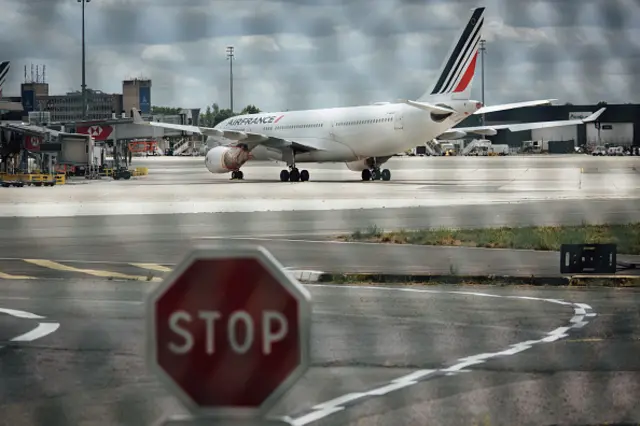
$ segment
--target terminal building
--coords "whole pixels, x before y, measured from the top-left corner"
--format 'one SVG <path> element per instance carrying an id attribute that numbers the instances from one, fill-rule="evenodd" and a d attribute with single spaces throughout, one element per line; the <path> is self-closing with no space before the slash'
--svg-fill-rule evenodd
<path id="1" fill-rule="evenodd" d="M 98 90 L 86 89 L 87 103 L 87 120 L 103 120 L 130 115 L 128 111 L 135 107 L 143 114 L 151 114 L 151 80 L 132 79 L 123 81 L 123 86 L 122 94 L 109 94 Z M 21 98 L 25 117 L 31 112 L 49 112 L 51 121 L 55 123 L 69 123 L 83 120 L 83 113 L 82 109 L 83 103 L 81 91 L 69 92 L 63 95 L 50 95 L 48 83 L 41 82 L 28 82 L 21 85 Z"/>
<path id="2" fill-rule="evenodd" d="M 74 91 L 59 95 L 50 93 L 50 88 L 44 77 L 44 72 L 27 80 L 25 67 L 25 82 L 21 84 L 21 97 L 3 98 L 4 104 L 0 102 L 0 173 L 7 173 L 11 170 L 32 168 L 41 169 L 47 165 L 47 159 L 63 160 L 68 157 L 64 144 L 75 147 L 72 135 L 79 133 L 80 141 L 86 144 L 87 152 L 104 152 L 118 167 L 129 164 L 132 156 L 141 155 L 173 153 L 174 155 L 199 154 L 203 146 L 203 139 L 200 135 L 174 130 L 153 127 L 134 125 L 131 113 L 132 108 L 138 109 L 145 120 L 198 125 L 199 108 L 182 110 L 179 114 L 169 116 L 152 114 L 152 82 L 148 79 L 130 79 L 122 81 L 122 93 L 108 93 L 93 89 L 86 88 L 86 114 L 83 114 L 82 91 Z M 65 164 L 77 171 L 90 171 L 93 166 L 105 167 L 104 158 L 98 159 L 92 157 L 79 162 Z M 10 101 L 13 108 L 1 108 Z"/>
<path id="3" fill-rule="evenodd" d="M 131 115 L 131 108 L 137 108 L 146 120 L 169 122 L 177 124 L 197 124 L 200 109 L 186 109 L 175 115 L 152 115 L 152 83 L 150 79 L 139 78 L 127 79 L 122 82 L 122 93 L 108 93 L 90 88 L 86 88 L 86 114 L 83 114 L 83 105 L 82 92 L 78 90 L 59 95 L 50 93 L 50 88 L 44 77 L 44 66 L 41 74 L 36 66 L 35 75 L 32 68 L 31 78 L 27 79 L 25 66 L 25 82 L 21 84 L 21 97 L 10 99 L 18 105 L 22 104 L 22 111 L 0 111 L 0 121 L 20 122 L 49 127 L 59 131 L 74 132 L 89 134 L 99 143 L 130 142 L 136 140 L 153 141 L 158 148 L 157 152 L 172 149 L 179 154 L 196 150 L 202 144 L 189 140 L 187 144 L 181 144 L 188 139 L 193 139 L 193 135 L 178 131 L 133 125 Z"/>

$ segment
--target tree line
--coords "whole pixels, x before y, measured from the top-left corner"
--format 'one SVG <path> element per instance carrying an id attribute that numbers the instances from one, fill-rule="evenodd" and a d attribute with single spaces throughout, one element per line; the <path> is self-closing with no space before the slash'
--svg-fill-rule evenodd
<path id="1" fill-rule="evenodd" d="M 205 111 L 200 113 L 198 120 L 198 125 L 205 127 L 214 127 L 218 124 L 226 119 L 237 115 L 252 114 L 256 114 L 261 112 L 261 110 L 252 104 L 246 106 L 243 110 L 238 113 L 231 111 L 231 109 L 221 109 L 217 103 L 213 103 L 212 105 L 207 105 Z M 159 106 L 152 106 L 151 113 L 159 115 L 174 115 L 179 114 L 182 108 L 167 107 Z"/>

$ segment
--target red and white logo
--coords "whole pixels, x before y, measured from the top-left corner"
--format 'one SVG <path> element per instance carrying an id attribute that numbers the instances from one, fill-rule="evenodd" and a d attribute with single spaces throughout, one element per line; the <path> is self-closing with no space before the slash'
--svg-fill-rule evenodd
<path id="1" fill-rule="evenodd" d="M 25 149 L 29 151 L 39 151 L 40 149 L 40 144 L 42 143 L 42 139 L 39 137 L 28 135 L 26 135 L 24 140 L 25 142 Z"/>
<path id="2" fill-rule="evenodd" d="M 100 136 L 103 130 L 101 126 L 91 126 L 89 130 L 89 134 L 94 137 L 96 137 Z"/>
<path id="3" fill-rule="evenodd" d="M 79 126 L 77 129 L 77 133 L 87 134 L 91 136 L 96 140 L 106 140 L 111 134 L 114 128 L 110 125 L 101 125 L 95 124 L 97 125 L 85 126 Z"/>

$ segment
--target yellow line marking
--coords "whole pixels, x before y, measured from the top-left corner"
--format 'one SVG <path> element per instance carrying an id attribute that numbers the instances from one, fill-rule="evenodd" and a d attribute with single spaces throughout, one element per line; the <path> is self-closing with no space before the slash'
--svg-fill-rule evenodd
<path id="1" fill-rule="evenodd" d="M 137 276 L 102 270 L 86 269 L 82 269 L 73 267 L 49 260 L 35 259 L 22 259 L 26 262 L 34 264 L 43 267 L 60 271 L 81 273 L 104 278 L 117 278 L 131 280 L 147 281 L 147 276 Z M 153 277 L 150 281 L 162 281 L 162 279 L 158 277 Z"/>
<path id="2" fill-rule="evenodd" d="M 130 265 L 140 268 L 162 272 L 170 272 L 172 269 L 162 265 L 151 263 L 130 263 Z"/>
<path id="3" fill-rule="evenodd" d="M 1 272 L 0 273 L 0 279 L 4 279 L 11 280 L 9 279 L 17 280 L 21 280 L 36 279 L 35 277 L 18 275 L 13 275 Z"/>

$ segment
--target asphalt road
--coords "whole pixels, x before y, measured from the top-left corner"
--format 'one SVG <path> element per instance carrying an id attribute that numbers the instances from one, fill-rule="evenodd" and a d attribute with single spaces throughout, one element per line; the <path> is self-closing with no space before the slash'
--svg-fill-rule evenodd
<path id="1" fill-rule="evenodd" d="M 525 250 L 484 249 L 455 247 L 440 247 L 355 243 L 336 243 L 328 241 L 304 241 L 271 239 L 243 239 L 233 240 L 221 238 L 202 241 L 209 247 L 229 247 L 230 243 L 260 245 L 268 249 L 287 269 L 339 273 L 431 274 L 484 275 L 488 274 L 518 276 L 560 276 L 560 255 L 556 252 L 540 252 Z M 142 260 L 133 256 L 124 261 L 112 260 L 126 257 L 127 253 L 119 253 L 119 245 L 111 245 L 111 253 L 106 249 L 98 255 L 95 251 L 88 251 L 77 258 L 92 258 L 100 260 L 88 260 L 70 259 L 68 252 L 51 253 L 57 257 L 0 258 L 0 280 L 49 279 L 76 279 L 96 277 L 135 280 L 158 280 L 165 276 L 184 256 L 189 247 L 186 243 L 176 243 L 164 247 L 158 258 L 171 260 L 158 262 L 148 262 L 152 255 L 160 250 L 151 243 L 136 245 L 144 255 Z M 619 256 L 617 260 L 640 263 L 640 256 Z M 620 272 L 626 274 L 638 274 L 638 269 Z M 35 253 L 42 256 L 43 250 Z"/>
<path id="2" fill-rule="evenodd" d="M 274 414 L 289 415 L 296 425 L 350 425 L 371 424 L 395 426 L 399 424 L 459 425 L 480 424 L 489 418 L 491 425 L 619 422 L 640 420 L 637 398 L 640 393 L 640 319 L 638 312 L 640 293 L 632 290 L 587 290 L 463 287 L 413 287 L 403 290 L 322 286 L 309 286 L 313 299 L 312 368 L 275 409 Z M 33 342 L 9 342 L 0 351 L 0 425 L 44 425 L 91 424 L 146 425 L 165 415 L 185 413 L 183 409 L 144 368 L 143 300 L 152 283 L 69 279 L 65 280 L 3 281 L 0 305 L 39 314 L 60 323 L 59 330 Z M 24 331 L 25 325 L 14 319 L 0 329 L 2 341 Z M 568 303 L 533 300 L 529 297 L 561 299 Z M 482 297 L 479 292 L 503 297 Z"/>
<path id="3" fill-rule="evenodd" d="M 473 206 L 457 206 L 422 208 L 333 211 L 197 214 L 137 216 L 89 216 L 70 218 L 0 218 L 0 268 L 0 273 L 30 275 L 33 271 L 24 269 L 19 260 L 24 258 L 80 261 L 137 262 L 165 264 L 176 264 L 194 244 L 228 244 L 234 237 L 236 242 L 246 242 L 245 238 L 263 238 L 254 242 L 266 246 L 286 266 L 302 269 L 344 272 L 448 273 L 453 270 L 466 274 L 558 274 L 559 260 L 557 253 L 402 246 L 377 246 L 358 244 L 331 244 L 324 242 L 298 242 L 290 239 L 322 240 L 329 234 L 348 233 L 374 225 L 386 229 L 450 226 L 465 227 L 519 225 L 579 224 L 585 221 L 592 223 L 627 223 L 638 219 L 636 203 L 632 200 L 587 201 L 583 200 Z"/>

